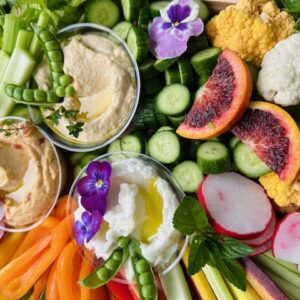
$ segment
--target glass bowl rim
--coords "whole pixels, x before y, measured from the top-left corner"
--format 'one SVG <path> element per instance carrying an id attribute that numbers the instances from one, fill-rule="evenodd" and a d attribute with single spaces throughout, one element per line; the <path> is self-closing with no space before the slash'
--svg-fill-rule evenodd
<path id="1" fill-rule="evenodd" d="M 181 198 L 180 201 L 181 202 L 185 195 L 183 191 L 169 169 L 160 162 L 145 154 L 125 151 L 120 151 L 118 152 L 106 153 L 99 156 L 92 161 L 97 161 L 105 159 L 107 157 L 115 155 L 130 155 L 140 157 L 147 159 L 152 163 L 154 163 L 157 167 L 162 169 L 169 177 L 173 182 L 167 182 L 174 188 Z M 187 248 L 189 241 L 189 236 L 181 233 L 183 237 L 182 240 L 184 240 L 182 247 L 178 250 L 178 254 L 172 262 L 163 272 L 159 273 L 159 276 L 163 276 L 167 274 L 179 263 L 183 256 Z M 78 181 L 86 171 L 88 165 L 86 165 L 79 173 L 74 180 L 69 191 L 68 196 L 67 212 L 70 211 L 70 200 L 72 199 L 75 192 Z M 112 280 L 125 284 L 129 284 L 128 280 L 123 279 L 115 278 Z M 71 236 L 73 236 L 73 232 L 70 230 L 71 218 L 67 218 L 69 228 Z M 175 181 L 176 186 L 173 185 Z"/>
<path id="2" fill-rule="evenodd" d="M 46 138 L 50 145 L 52 149 L 56 159 L 58 167 L 58 187 L 53 201 L 50 207 L 46 213 L 35 222 L 32 224 L 28 226 L 20 228 L 18 228 L 2 227 L 0 224 L 0 230 L 2 230 L 6 232 L 16 232 L 14 233 L 21 232 L 26 232 L 31 230 L 37 227 L 50 215 L 56 204 L 58 199 L 61 192 L 62 178 L 62 167 L 59 156 L 58 152 L 52 141 L 47 133 L 41 128 L 37 125 L 33 123 L 31 124 Z M 9 120 L 14 120 L 19 121 L 28 122 L 28 119 L 21 117 L 12 116 L 9 116 L 5 117 L 1 117 L 0 120 L 0 124 L 2 121 Z"/>
<path id="3" fill-rule="evenodd" d="M 43 122 L 44 125 L 49 128 L 49 136 L 53 143 L 58 147 L 68 151 L 75 152 L 88 152 L 97 150 L 102 148 L 108 145 L 114 141 L 121 136 L 130 124 L 135 114 L 139 102 L 141 86 L 141 82 L 138 65 L 131 51 L 125 41 L 122 39 L 111 29 L 101 25 L 93 23 L 77 23 L 66 26 L 58 31 L 58 35 L 64 33 L 78 29 L 78 30 L 82 30 L 87 29 L 104 32 L 114 37 L 126 51 L 131 61 L 134 71 L 134 75 L 136 82 L 136 90 L 134 100 L 134 104 L 131 110 L 131 112 L 128 116 L 126 121 L 116 133 L 109 138 L 103 142 L 99 143 L 95 142 L 97 144 L 90 147 L 88 143 L 85 147 L 83 143 L 78 143 L 78 146 L 69 144 L 66 142 L 62 142 L 63 138 L 59 139 L 56 138 L 56 133 Z M 33 115 L 32 110 L 30 104 L 28 106 L 29 113 L 32 118 Z"/>

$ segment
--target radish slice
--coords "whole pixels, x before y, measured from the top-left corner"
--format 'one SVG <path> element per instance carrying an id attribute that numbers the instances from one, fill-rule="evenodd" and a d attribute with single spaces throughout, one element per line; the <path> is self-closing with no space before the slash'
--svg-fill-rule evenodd
<path id="1" fill-rule="evenodd" d="M 0 230 L 0 240 L 1 240 L 4 234 L 4 231 L 2 230 Z M 4 220 L 0 221 L 0 227 L 2 227 L 2 229 L 5 225 L 4 221 L 2 221 Z"/>
<path id="2" fill-rule="evenodd" d="M 275 232 L 276 225 L 277 221 L 276 216 L 274 211 L 273 209 L 272 217 L 271 221 L 264 232 L 256 238 L 254 239 L 241 240 L 241 242 L 245 243 L 251 247 L 257 247 L 262 245 L 271 240 Z"/>
<path id="3" fill-rule="evenodd" d="M 250 239 L 258 237 L 268 226 L 272 218 L 272 206 L 262 187 L 258 184 L 236 173 L 231 172 L 215 175 L 208 175 L 204 180 L 198 189 L 198 198 L 212 220 L 215 229 L 218 233 L 227 235 L 235 238 Z"/>
<path id="4" fill-rule="evenodd" d="M 267 241 L 265 244 L 264 244 L 257 247 L 253 248 L 253 252 L 248 255 L 251 256 L 256 256 L 264 253 L 272 249 L 272 240 Z"/>
<path id="5" fill-rule="evenodd" d="M 278 258 L 296 264 L 300 264 L 300 213 L 295 212 L 287 215 L 283 218 L 277 226 L 273 241 L 272 249 L 273 251 L 273 255 Z"/>
<path id="6" fill-rule="evenodd" d="M 3 218 L 4 220 L 5 215 L 4 204 L 4 202 L 1 198 L 0 200 L 0 222 Z"/>

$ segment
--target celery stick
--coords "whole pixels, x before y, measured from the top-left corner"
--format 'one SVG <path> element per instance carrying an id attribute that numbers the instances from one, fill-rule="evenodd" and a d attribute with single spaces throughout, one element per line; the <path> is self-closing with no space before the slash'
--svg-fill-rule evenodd
<path id="1" fill-rule="evenodd" d="M 37 36 L 34 34 L 29 50 L 29 51 L 34 58 L 39 52 L 41 48 L 41 46 Z M 45 28 L 48 26 L 49 22 L 49 15 L 45 12 L 41 12 L 41 13 L 38 20 L 37 25 L 41 27 Z"/>
<path id="2" fill-rule="evenodd" d="M 300 273 L 298 269 L 296 264 L 293 264 L 282 260 L 274 257 L 270 252 L 267 252 L 263 254 L 262 255 L 267 257 L 283 266 L 291 270 L 292 271 L 293 271 L 300 275 Z"/>
<path id="3" fill-rule="evenodd" d="M 260 265 L 264 267 L 283 278 L 285 278 L 287 281 L 296 286 L 300 289 L 300 274 L 290 270 L 282 265 L 266 256 L 260 256 L 252 257 L 254 258 L 252 259 Z"/>
<path id="4" fill-rule="evenodd" d="M 221 275 L 218 270 L 208 265 L 204 266 L 202 270 L 203 270 L 218 300 L 233 300 L 233 298 Z"/>
<path id="5" fill-rule="evenodd" d="M 22 86 L 26 84 L 26 83 L 30 78 L 32 74 L 35 64 L 35 60 L 25 51 L 16 47 L 11 57 L 2 80 L 0 84 L 0 117 L 9 115 L 15 104 L 12 98 L 7 96 L 4 90 L 4 83 L 11 83 Z"/>
<path id="6" fill-rule="evenodd" d="M 261 267 L 261 268 L 270 278 L 274 283 L 276 283 L 279 288 L 292 300 L 300 300 L 300 289 L 278 275 L 264 267 Z"/>
<path id="7" fill-rule="evenodd" d="M 8 64 L 10 59 L 9 55 L 8 55 L 3 51 L 1 51 L 0 54 L 0 82 L 1 82 L 6 70 Z"/>
<path id="8" fill-rule="evenodd" d="M 33 35 L 33 33 L 34 32 L 22 29 L 21 29 L 18 34 L 15 47 L 18 48 L 25 50 L 28 50 L 29 46 L 30 46 Z"/>
<path id="9" fill-rule="evenodd" d="M 22 18 L 10 14 L 6 14 L 5 17 L 3 29 L 3 33 L 2 50 L 3 50 L 9 55 L 11 55 L 15 47 L 16 39 L 17 41 L 18 32 L 26 26 L 26 25 L 25 21 L 21 19 Z"/>
<path id="10" fill-rule="evenodd" d="M 161 282 L 167 299 L 170 300 L 192 300 L 192 299 L 187 282 L 184 275 L 181 265 L 178 263 L 172 270 L 165 275 L 160 277 Z"/>

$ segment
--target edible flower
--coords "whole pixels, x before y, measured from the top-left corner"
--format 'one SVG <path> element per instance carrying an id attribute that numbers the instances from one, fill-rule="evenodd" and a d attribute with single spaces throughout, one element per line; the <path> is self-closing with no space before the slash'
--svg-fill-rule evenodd
<path id="1" fill-rule="evenodd" d="M 198 36 L 204 31 L 204 25 L 201 19 L 198 17 L 199 13 L 199 5 L 192 0 L 174 0 L 164 9 L 160 10 L 161 17 L 155 17 L 153 21 L 149 26 L 149 45 L 150 49 L 157 58 L 162 59 L 168 59 L 178 57 L 186 51 L 188 39 L 192 36 Z"/>
<path id="2" fill-rule="evenodd" d="M 77 220 L 74 225 L 75 238 L 77 242 L 79 245 L 83 245 L 84 241 L 89 242 L 94 235 L 96 234 L 99 229 L 102 222 L 103 218 L 101 214 L 98 210 L 93 210 L 92 213 L 85 211 L 82 213 L 81 218 L 82 222 L 81 222 Z"/>
<path id="3" fill-rule="evenodd" d="M 110 186 L 110 178 L 112 170 L 110 163 L 106 161 L 101 162 L 97 161 L 92 161 L 87 167 L 86 171 L 87 175 L 79 180 L 77 187 L 78 194 L 82 197 L 80 199 L 82 207 L 86 210 L 82 213 L 81 218 L 82 222 L 77 220 L 74 225 L 75 238 L 78 244 L 82 245 L 84 241 L 89 242 L 92 237 L 96 234 L 99 229 L 103 219 L 103 215 L 105 214 L 107 206 L 107 197 Z"/>
<path id="4" fill-rule="evenodd" d="M 102 162 L 96 161 L 92 161 L 88 166 L 86 170 L 87 176 L 80 179 L 77 185 L 77 189 L 79 194 L 83 197 L 105 197 L 108 193 L 110 186 L 111 166 L 107 161 Z"/>

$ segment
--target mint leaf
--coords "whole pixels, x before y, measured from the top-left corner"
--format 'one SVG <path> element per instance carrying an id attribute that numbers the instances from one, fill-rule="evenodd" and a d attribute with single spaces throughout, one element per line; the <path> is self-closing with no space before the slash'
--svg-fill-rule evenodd
<path id="1" fill-rule="evenodd" d="M 199 235 L 195 235 L 192 240 L 192 242 L 190 248 L 188 262 L 188 271 L 189 275 L 192 275 L 200 271 L 206 264 L 209 261 L 210 257 L 210 250 L 206 247 L 205 243 L 205 239 L 203 236 Z"/>
<path id="2" fill-rule="evenodd" d="M 222 252 L 225 257 L 230 259 L 243 257 L 248 255 L 253 252 L 253 249 L 251 248 L 247 245 L 235 239 L 228 237 L 223 237 L 222 240 L 221 245 L 222 243 Z"/>
<path id="3" fill-rule="evenodd" d="M 246 273 L 243 267 L 237 262 L 233 260 L 227 259 L 223 259 L 223 260 L 215 256 L 211 257 L 213 264 L 219 271 L 222 275 L 224 277 L 240 290 L 245 291 L 246 291 Z"/>
<path id="4" fill-rule="evenodd" d="M 207 217 L 204 210 L 200 204 L 197 199 L 189 196 L 186 196 L 175 212 L 173 220 L 173 226 L 179 231 L 184 234 L 192 235 L 195 231 L 200 230 L 209 225 Z"/>

